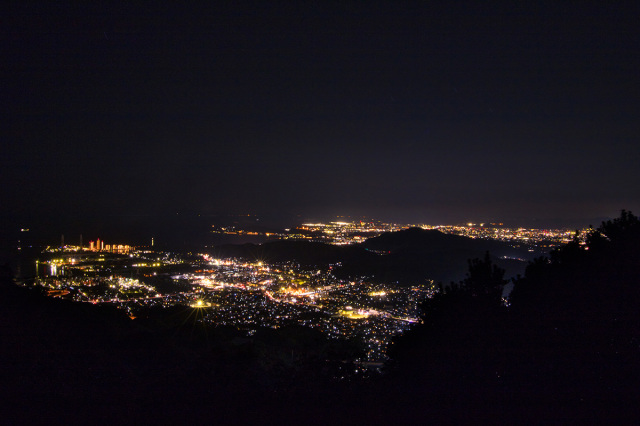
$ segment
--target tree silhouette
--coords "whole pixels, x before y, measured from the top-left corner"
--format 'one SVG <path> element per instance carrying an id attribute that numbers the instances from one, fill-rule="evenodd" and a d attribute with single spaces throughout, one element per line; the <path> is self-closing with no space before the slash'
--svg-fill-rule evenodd
<path id="1" fill-rule="evenodd" d="M 637 401 L 640 397 L 640 229 L 640 220 L 624 209 L 618 218 L 605 222 L 599 227 L 542 257 L 536 259 L 529 264 L 524 275 L 515 280 L 509 309 L 497 303 L 499 292 L 505 282 L 503 272 L 492 264 L 488 254 L 482 259 L 470 260 L 467 277 L 459 283 L 453 283 L 424 304 L 424 323 L 398 339 L 390 354 L 396 361 L 399 380 L 410 389 L 410 396 L 421 393 L 433 399 L 445 394 L 444 400 L 451 400 L 450 411 L 472 407 L 478 413 L 504 415 L 509 422 L 555 422 L 562 418 L 585 423 L 615 422 L 638 423 Z"/>
<path id="2" fill-rule="evenodd" d="M 504 285 L 508 283 L 504 278 L 505 270 L 500 268 L 491 261 L 490 253 L 487 250 L 484 259 L 475 259 L 467 261 L 469 269 L 466 277 L 462 282 L 462 287 L 468 291 L 475 297 L 486 297 L 490 299 L 500 299 Z"/>
<path id="3" fill-rule="evenodd" d="M 516 280 L 512 294 L 510 318 L 515 332 L 511 335 L 513 352 L 519 354 L 518 364 L 511 364 L 511 372 L 518 381 L 530 383 L 531 389 L 554 388 L 555 395 L 561 395 L 577 410 L 587 401 L 605 412 L 619 415 L 628 414 L 628 403 L 638 396 L 640 381 L 638 377 L 640 345 L 640 221 L 630 212 L 623 210 L 620 217 L 603 223 L 598 229 L 591 230 L 581 242 L 578 238 L 550 253 L 548 258 L 540 258 L 529 264 L 524 276 Z"/>

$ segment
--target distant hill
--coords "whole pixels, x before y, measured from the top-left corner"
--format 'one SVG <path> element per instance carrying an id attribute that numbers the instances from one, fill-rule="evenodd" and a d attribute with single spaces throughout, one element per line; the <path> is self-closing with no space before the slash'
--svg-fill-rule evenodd
<path id="1" fill-rule="evenodd" d="M 495 240 L 481 239 L 477 239 L 461 236 L 442 233 L 438 230 L 426 230 L 416 227 L 394 232 L 389 232 L 373 238 L 368 239 L 361 245 L 368 249 L 389 251 L 393 254 L 400 252 L 417 250 L 425 252 L 434 252 L 464 250 L 484 252 L 488 250 L 494 255 L 499 257 L 504 256 L 513 256 L 522 254 L 522 250 L 518 250 L 503 242 Z"/>
<path id="2" fill-rule="evenodd" d="M 379 254 L 379 259 L 377 263 L 377 272 L 391 281 L 409 282 L 428 278 L 447 283 L 451 281 L 459 281 L 464 277 L 468 269 L 467 259 L 482 258 L 486 251 L 490 252 L 495 263 L 507 271 L 507 277 L 522 273 L 527 263 L 512 258 L 528 259 L 532 255 L 525 250 L 513 248 L 509 244 L 496 240 L 474 239 L 468 237 L 445 234 L 437 230 L 424 230 L 420 228 L 412 228 L 383 234 L 365 241 L 362 245 L 365 249 Z"/>
<path id="3" fill-rule="evenodd" d="M 225 245 L 219 246 L 211 251 L 212 255 L 221 257 L 230 256 L 269 262 L 294 261 L 304 265 L 316 266 L 340 263 L 341 267 L 336 269 L 336 274 L 342 277 L 368 276 L 380 281 L 410 285 L 416 283 L 423 283 L 427 278 L 446 283 L 464 278 L 467 268 L 467 259 L 482 258 L 486 251 L 490 251 L 495 263 L 507 271 L 507 277 L 524 272 L 525 262 L 502 257 L 528 259 L 532 255 L 525 250 L 512 248 L 509 244 L 494 240 L 475 239 L 447 234 L 434 230 L 425 230 L 418 228 L 411 228 L 406 230 L 385 233 L 377 237 L 371 238 L 360 244 L 341 246 L 298 240 L 284 240 L 268 242 L 263 244 Z"/>

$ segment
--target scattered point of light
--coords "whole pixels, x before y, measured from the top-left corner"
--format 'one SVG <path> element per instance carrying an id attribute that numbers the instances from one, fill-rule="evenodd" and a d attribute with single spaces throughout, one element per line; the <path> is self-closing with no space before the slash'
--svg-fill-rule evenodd
<path id="1" fill-rule="evenodd" d="M 211 303 L 203 301 L 202 299 L 198 299 L 195 303 L 191 304 L 190 307 L 195 308 L 202 308 L 211 307 Z"/>

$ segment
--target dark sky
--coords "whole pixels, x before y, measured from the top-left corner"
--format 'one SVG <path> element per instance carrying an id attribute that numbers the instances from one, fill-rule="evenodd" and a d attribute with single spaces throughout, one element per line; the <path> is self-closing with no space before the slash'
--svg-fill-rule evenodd
<path id="1" fill-rule="evenodd" d="M 512 2 L 490 5 L 462 3 L 440 6 L 425 2 L 303 2 L 217 3 L 211 7 L 158 6 L 154 1 L 142 6 L 79 5 L 71 2 L 3 6 L 0 47 L 2 132 L 1 179 L 2 214 L 17 217 L 82 217 L 169 214 L 173 212 L 232 213 L 248 212 L 275 216 L 361 214 L 384 219 L 437 223 L 473 220 L 511 220 L 538 224 L 576 223 L 616 214 L 622 207 L 640 213 L 640 9 L 582 2 Z"/>

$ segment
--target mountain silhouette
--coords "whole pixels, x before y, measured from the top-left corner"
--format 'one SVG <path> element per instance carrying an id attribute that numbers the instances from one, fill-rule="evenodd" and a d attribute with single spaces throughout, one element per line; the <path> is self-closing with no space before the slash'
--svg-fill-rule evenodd
<path id="1" fill-rule="evenodd" d="M 524 249 L 517 249 L 505 242 L 445 234 L 437 230 L 424 230 L 420 228 L 411 228 L 405 230 L 385 233 L 359 244 L 340 246 L 302 240 L 283 240 L 267 242 L 263 244 L 221 245 L 210 251 L 213 256 L 243 258 L 254 261 L 277 262 L 293 261 L 308 266 L 326 266 L 330 264 L 341 264 L 334 269 L 334 273 L 341 278 L 363 277 L 376 281 L 409 285 L 423 283 L 429 279 L 443 282 L 456 281 L 463 278 L 467 270 L 468 259 L 483 257 L 488 250 L 493 256 L 494 262 L 507 271 L 507 277 L 524 272 L 525 262 L 502 257 L 529 259 L 533 256 Z"/>

